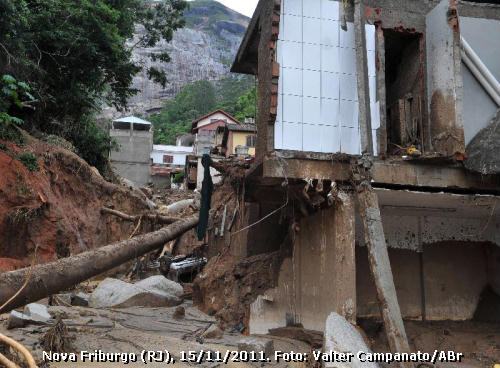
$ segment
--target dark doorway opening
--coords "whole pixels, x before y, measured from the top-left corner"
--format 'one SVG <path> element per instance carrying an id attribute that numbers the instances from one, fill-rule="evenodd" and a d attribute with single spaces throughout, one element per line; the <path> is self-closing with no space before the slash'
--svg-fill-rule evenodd
<path id="1" fill-rule="evenodd" d="M 387 112 L 387 133 L 388 141 L 387 150 L 389 155 L 401 155 L 409 147 L 414 146 L 419 150 L 423 151 L 425 92 L 425 75 L 423 34 L 390 29 L 384 29 L 385 43 L 385 60 Z"/>

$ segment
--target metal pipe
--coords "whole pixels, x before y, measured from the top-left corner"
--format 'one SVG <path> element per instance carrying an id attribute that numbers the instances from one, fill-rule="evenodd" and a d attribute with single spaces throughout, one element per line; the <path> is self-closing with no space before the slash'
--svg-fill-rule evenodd
<path id="1" fill-rule="evenodd" d="M 500 108 L 500 84 L 468 43 L 462 35 L 461 37 L 462 55 L 462 59 L 469 69 L 474 76 L 495 102 Z"/>

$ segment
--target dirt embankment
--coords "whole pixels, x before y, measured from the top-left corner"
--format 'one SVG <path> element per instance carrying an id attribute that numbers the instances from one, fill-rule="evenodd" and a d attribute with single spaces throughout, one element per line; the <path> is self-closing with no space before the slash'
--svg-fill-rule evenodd
<path id="1" fill-rule="evenodd" d="M 138 213 L 148 208 L 144 197 L 136 191 L 109 183 L 102 178 L 98 172 L 75 154 L 62 148 L 50 145 L 26 135 L 24 145 L 19 146 L 9 142 L 0 140 L 0 272 L 27 266 L 31 261 L 33 253 L 37 248 L 37 263 L 47 262 L 127 238 L 133 230 L 134 224 L 120 222 L 109 216 L 102 216 L 100 210 L 104 205 L 131 214 Z"/>

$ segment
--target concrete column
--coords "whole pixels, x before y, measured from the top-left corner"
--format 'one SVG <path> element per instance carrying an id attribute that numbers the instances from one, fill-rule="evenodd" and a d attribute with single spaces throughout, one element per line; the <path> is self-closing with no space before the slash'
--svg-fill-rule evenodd
<path id="1" fill-rule="evenodd" d="M 295 298 L 297 305 L 297 321 L 303 324 L 307 329 L 323 330 L 326 318 L 332 312 L 336 312 L 350 321 L 356 321 L 355 235 L 355 226 L 354 203 L 350 194 L 341 194 L 341 202 L 336 203 L 334 207 L 303 219 L 300 224 L 300 228 L 294 248 L 294 271 Z"/>
<path id="2" fill-rule="evenodd" d="M 361 148 L 362 152 L 373 156 L 373 147 L 370 100 L 369 81 L 366 43 L 365 22 L 365 8 L 362 0 L 355 0 L 354 21 L 355 43 L 356 53 L 357 83 L 359 107 L 359 120 L 361 140 Z"/>

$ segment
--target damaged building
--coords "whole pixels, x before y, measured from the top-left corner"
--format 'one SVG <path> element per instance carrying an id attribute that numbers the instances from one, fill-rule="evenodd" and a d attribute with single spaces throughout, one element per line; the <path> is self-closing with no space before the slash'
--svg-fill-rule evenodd
<path id="1" fill-rule="evenodd" d="M 300 325 L 307 329 L 324 331 L 326 318 L 333 310 L 351 321 L 379 317 L 388 305 L 380 305 L 393 282 L 397 296 L 396 314 L 406 321 L 478 320 L 499 322 L 500 268 L 500 186 L 497 131 L 500 102 L 500 37 L 500 4 L 449 0 L 419 1 L 369 0 L 350 2 L 323 0 L 260 0 L 232 68 L 233 72 L 255 75 L 258 80 L 258 106 L 256 156 L 257 163 L 247 176 L 245 192 L 249 210 L 249 223 L 272 214 L 247 234 L 246 256 L 279 251 L 284 238 L 290 245 L 277 273 L 274 287 L 262 292 L 251 305 L 249 315 L 249 333 L 266 333 L 272 328 Z M 360 200 L 359 184 L 364 181 L 377 195 L 372 207 Z M 384 233 L 376 235 L 376 222 L 380 218 Z M 383 264 L 384 251 L 391 263 Z M 369 242 L 377 244 L 378 250 L 371 250 Z"/>

